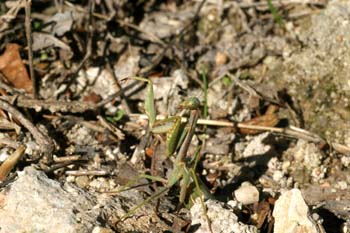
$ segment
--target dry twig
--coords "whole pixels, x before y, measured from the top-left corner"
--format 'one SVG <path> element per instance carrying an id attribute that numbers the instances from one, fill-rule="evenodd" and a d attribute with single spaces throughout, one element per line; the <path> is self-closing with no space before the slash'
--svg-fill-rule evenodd
<path id="1" fill-rule="evenodd" d="M 340 153 L 349 153 L 350 149 L 346 146 L 334 143 L 328 143 L 321 137 L 315 134 L 303 129 L 292 126 L 284 128 L 272 127 L 260 125 L 254 125 L 250 124 L 233 122 L 223 121 L 204 119 L 198 119 L 197 124 L 201 125 L 205 125 L 221 127 L 231 127 L 241 129 L 248 129 L 262 131 L 267 131 L 281 134 L 285 135 L 289 137 L 301 139 L 319 144 L 320 145 L 325 145 L 327 144 L 331 146 Z M 145 114 L 130 114 L 129 117 L 136 117 L 144 119 L 148 119 Z M 161 116 L 157 115 L 157 120 L 165 119 L 165 116 Z M 182 122 L 188 122 L 188 118 L 182 117 Z"/>
<path id="2" fill-rule="evenodd" d="M 104 170 L 72 170 L 70 171 L 66 171 L 65 173 L 66 175 L 79 176 L 84 176 L 88 175 L 91 176 L 89 175 L 96 176 L 102 176 L 109 175 L 112 173 Z"/>
<path id="3" fill-rule="evenodd" d="M 29 62 L 30 76 L 32 81 L 33 89 L 33 98 L 36 99 L 38 94 L 37 86 L 37 82 L 34 71 L 33 60 L 32 42 L 31 23 L 31 5 L 32 1 L 30 0 L 26 0 L 25 9 L 25 28 L 27 41 L 28 49 L 28 58 Z"/>
<path id="4" fill-rule="evenodd" d="M 31 122 L 19 111 L 14 107 L 7 102 L 1 99 L 0 100 L 0 108 L 8 112 L 14 116 L 24 127 L 28 129 L 28 130 L 33 136 L 37 143 L 40 147 L 42 152 L 47 156 L 48 162 L 52 162 L 52 153 L 54 148 L 53 143 L 48 135 L 45 134 L 40 131 L 34 126 L 32 122 Z"/>
<path id="5" fill-rule="evenodd" d="M 69 112 L 74 113 L 83 112 L 88 110 L 92 110 L 96 108 L 96 106 L 88 102 L 76 101 L 67 102 L 67 101 L 45 100 L 31 99 L 24 96 L 18 96 L 15 102 L 17 106 L 25 108 L 38 109 L 40 110 L 41 108 L 50 110 L 52 112 Z M 0 99 L 4 101 L 10 102 L 14 99 L 13 98 L 12 96 L 1 96 Z"/>
<path id="6" fill-rule="evenodd" d="M 110 132 L 118 139 L 122 140 L 125 139 L 125 136 L 123 132 L 119 129 L 110 124 L 101 116 L 97 116 L 97 118 L 102 126 L 104 127 Z"/>
<path id="7" fill-rule="evenodd" d="M 0 182 L 2 182 L 7 176 L 13 168 L 21 158 L 26 148 L 25 146 L 21 145 L 1 164 L 0 169 Z"/>

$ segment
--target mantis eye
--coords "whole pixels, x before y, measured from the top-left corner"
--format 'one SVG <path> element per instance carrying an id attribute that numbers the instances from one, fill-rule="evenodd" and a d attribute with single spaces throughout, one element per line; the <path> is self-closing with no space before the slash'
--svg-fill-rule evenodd
<path id="1" fill-rule="evenodd" d="M 199 108 L 200 106 L 200 102 L 198 98 L 194 97 L 191 97 L 189 98 L 181 103 L 180 102 L 179 108 L 184 109 L 194 110 Z"/>

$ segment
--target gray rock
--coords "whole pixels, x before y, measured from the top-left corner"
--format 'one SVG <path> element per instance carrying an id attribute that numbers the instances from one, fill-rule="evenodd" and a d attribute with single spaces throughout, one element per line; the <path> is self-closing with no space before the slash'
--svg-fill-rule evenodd
<path id="1" fill-rule="evenodd" d="M 95 203 L 95 199 L 78 188 L 67 185 L 63 188 L 58 182 L 49 179 L 43 172 L 35 170 L 33 167 L 28 167 L 18 174 L 18 179 L 5 192 L 5 197 L 4 204 L 0 209 L 0 228 L 2 233 L 31 232 L 43 232 L 47 233 L 66 232 L 66 233 L 89 232 L 97 225 L 96 219 L 99 213 L 98 210 L 92 210 Z"/>

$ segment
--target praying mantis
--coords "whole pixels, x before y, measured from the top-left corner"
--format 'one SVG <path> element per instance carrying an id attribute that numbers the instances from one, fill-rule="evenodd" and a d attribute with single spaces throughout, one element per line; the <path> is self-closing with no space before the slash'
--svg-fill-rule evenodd
<path id="1" fill-rule="evenodd" d="M 188 188 L 193 182 L 197 188 L 197 193 L 199 193 L 205 215 L 206 215 L 206 212 L 202 197 L 203 195 L 202 188 L 199 188 L 199 182 L 195 173 L 195 168 L 199 153 L 199 146 L 197 149 L 195 159 L 192 161 L 195 167 L 190 167 L 191 162 L 187 162 L 186 159 L 187 152 L 194 134 L 199 114 L 200 101 L 195 97 L 189 98 L 180 104 L 179 108 L 189 111 L 189 119 L 186 127 L 185 128 L 181 122 L 181 116 L 173 116 L 163 120 L 156 121 L 156 114 L 154 102 L 153 87 L 152 81 L 145 78 L 138 77 L 134 77 L 131 79 L 147 82 L 147 92 L 145 100 L 145 112 L 149 121 L 149 131 L 155 134 L 162 133 L 167 133 L 166 148 L 166 156 L 171 156 L 176 155 L 173 169 L 166 183 L 165 187 L 161 188 L 161 190 L 147 198 L 142 202 L 131 209 L 128 213 L 121 217 L 120 221 L 122 221 L 134 214 L 137 209 L 154 199 L 160 196 L 172 187 L 179 182 L 180 186 L 179 204 L 180 206 L 184 203 Z M 147 175 L 142 176 L 149 179 L 162 180 Z M 209 195 L 209 191 L 204 193 Z M 208 222 L 209 224 L 209 219 L 207 217 Z"/>
<path id="2" fill-rule="evenodd" d="M 145 100 L 145 112 L 148 119 L 148 131 L 154 134 L 163 133 L 167 133 L 166 148 L 166 156 L 176 156 L 175 161 L 170 175 L 167 180 L 158 177 L 154 177 L 147 175 L 140 175 L 143 177 L 149 179 L 163 182 L 166 185 L 157 192 L 146 199 L 139 204 L 132 208 L 123 216 L 118 220 L 121 222 L 134 214 L 136 210 L 152 200 L 161 196 L 177 183 L 180 183 L 179 205 L 181 206 L 185 201 L 188 187 L 193 183 L 195 187 L 195 192 L 198 196 L 202 205 L 203 212 L 208 224 L 209 229 L 212 233 L 211 223 L 206 211 L 206 207 L 203 201 L 203 196 L 210 198 L 212 197 L 204 184 L 197 177 L 195 171 L 199 157 L 200 147 L 197 147 L 194 158 L 190 162 L 186 158 L 188 150 L 195 131 L 196 125 L 200 123 L 199 114 L 200 101 L 196 98 L 192 97 L 181 103 L 179 107 L 184 110 L 189 112 L 189 118 L 187 121 L 187 126 L 183 127 L 181 115 L 169 117 L 164 120 L 156 120 L 156 113 L 154 101 L 153 84 L 151 80 L 139 77 L 134 77 L 130 79 L 147 82 L 147 92 Z M 289 130 L 274 127 L 278 122 L 278 118 L 273 112 L 265 114 L 245 123 L 225 122 L 215 122 L 212 120 L 202 120 L 202 124 L 219 126 L 239 128 L 241 133 L 246 133 L 255 134 L 260 131 L 285 132 Z"/>

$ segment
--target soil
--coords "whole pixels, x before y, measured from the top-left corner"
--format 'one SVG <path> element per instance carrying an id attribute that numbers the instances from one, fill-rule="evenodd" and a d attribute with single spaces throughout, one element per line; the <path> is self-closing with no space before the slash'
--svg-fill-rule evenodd
<path id="1" fill-rule="evenodd" d="M 6 219 L 0 225 L 4 232 L 42 231 L 89 232 L 285 232 L 296 223 L 277 222 L 287 217 L 276 209 L 292 209 L 299 206 L 305 213 L 299 221 L 309 225 L 304 232 L 350 232 L 350 196 L 348 192 L 350 181 L 350 62 L 350 3 L 341 0 L 289 1 L 240 0 L 236 1 L 124 1 L 9 1 L 0 2 L 0 219 Z M 180 167 L 176 160 L 187 139 L 179 143 L 178 148 L 167 158 L 174 117 L 170 122 L 163 119 L 182 115 L 184 129 L 193 111 L 179 109 L 179 105 L 191 96 L 200 99 L 199 118 Z M 174 174 L 194 174 L 199 179 L 190 178 L 185 203 L 180 203 L 181 188 L 186 186 L 184 176 L 170 184 Z M 150 108 L 154 102 L 157 119 L 153 126 Z M 46 217 L 57 218 L 66 228 L 54 228 L 55 222 Z M 155 127 L 170 128 L 165 133 L 156 134 Z M 18 211 L 17 207 L 32 201 L 25 211 Z M 150 84 L 134 77 L 142 77 L 153 82 Z M 198 158 L 196 167 L 192 158 Z"/>

